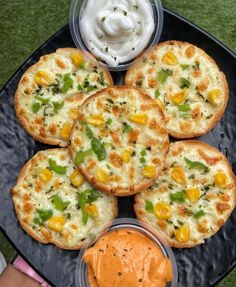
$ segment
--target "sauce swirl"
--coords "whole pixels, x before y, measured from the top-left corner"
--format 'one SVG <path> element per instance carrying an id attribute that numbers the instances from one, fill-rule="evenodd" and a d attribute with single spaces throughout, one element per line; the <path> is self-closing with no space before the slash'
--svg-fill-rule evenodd
<path id="1" fill-rule="evenodd" d="M 85 8 L 81 17 L 80 30 L 85 43 L 91 52 L 111 66 L 117 66 L 132 59 L 142 52 L 147 45 L 155 28 L 153 10 L 149 0 L 113 0 L 109 1 L 105 0 L 88 0 Z"/>

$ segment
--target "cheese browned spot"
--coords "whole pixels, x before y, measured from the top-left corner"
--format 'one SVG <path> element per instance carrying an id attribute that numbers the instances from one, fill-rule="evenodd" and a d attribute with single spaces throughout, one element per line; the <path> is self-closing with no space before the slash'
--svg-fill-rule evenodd
<path id="1" fill-rule="evenodd" d="M 172 247 L 191 247 L 203 243 L 205 239 L 213 235 L 227 220 L 235 206 L 235 194 L 236 190 L 235 177 L 227 160 L 218 150 L 200 141 L 180 141 L 175 143 L 171 144 L 169 153 L 166 159 L 166 165 L 160 177 L 156 180 L 154 185 L 148 189 L 135 196 L 135 211 L 138 218 L 151 224 L 160 231 Z"/>
<path id="2" fill-rule="evenodd" d="M 186 42 L 174 41 L 168 41 L 159 44 L 153 47 L 149 55 L 140 59 L 139 63 L 132 65 L 126 75 L 125 84 L 136 86 L 144 89 L 150 96 L 154 98 L 163 109 L 166 120 L 166 127 L 170 134 L 177 138 L 188 138 L 204 134 L 214 127 L 223 115 L 228 99 L 228 87 L 226 79 L 224 75 L 219 69 L 217 65 L 212 58 L 199 48 Z"/>
<path id="3" fill-rule="evenodd" d="M 71 139 L 70 151 L 73 159 L 87 180 L 100 189 L 111 194 L 122 196 L 136 193 L 150 186 L 159 174 L 169 147 L 169 140 L 165 125 L 163 114 L 159 107 L 152 98 L 145 94 L 143 90 L 126 86 L 118 86 L 102 90 L 86 100 L 82 105 L 80 109 L 81 119 L 76 122 L 73 128 Z M 82 140 L 78 145 L 77 141 L 78 137 Z M 89 164 L 93 159 L 93 165 Z"/>
<path id="4" fill-rule="evenodd" d="M 87 238 L 93 233 L 95 234 L 101 231 L 117 214 L 117 201 L 115 197 L 107 195 L 95 189 L 86 182 L 71 160 L 68 149 L 53 149 L 38 152 L 23 168 L 18 178 L 17 183 L 12 190 L 12 196 L 16 212 L 19 220 L 24 230 L 35 239 L 43 243 L 52 243 L 63 249 L 79 249 Z"/>
<path id="5" fill-rule="evenodd" d="M 112 79 L 110 73 L 105 69 L 96 64 L 92 64 L 85 54 L 81 50 L 73 48 L 63 48 L 58 50 L 50 55 L 42 56 L 38 62 L 27 70 L 19 83 L 14 102 L 15 106 L 16 114 L 21 124 L 35 139 L 45 143 L 54 145 L 67 146 L 69 141 L 70 129 L 74 122 L 79 117 L 78 108 L 84 100 L 96 92 L 108 86 L 112 85 Z"/>

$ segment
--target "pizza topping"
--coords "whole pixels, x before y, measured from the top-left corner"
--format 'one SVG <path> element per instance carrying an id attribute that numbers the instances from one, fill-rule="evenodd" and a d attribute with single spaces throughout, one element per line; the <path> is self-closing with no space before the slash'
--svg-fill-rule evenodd
<path id="1" fill-rule="evenodd" d="M 191 86 L 191 82 L 187 79 L 182 77 L 181 79 L 180 77 L 180 87 L 181 89 L 188 88 Z"/>
<path id="2" fill-rule="evenodd" d="M 67 140 L 69 139 L 71 132 L 72 128 L 72 124 L 67 122 L 68 123 L 65 123 L 62 127 L 62 129 L 60 131 L 60 135 L 62 139 Z"/>
<path id="3" fill-rule="evenodd" d="M 167 80 L 167 78 L 172 76 L 173 75 L 173 71 L 172 71 L 168 69 L 163 69 L 163 68 L 158 72 L 157 79 L 161 84 L 164 84 Z"/>
<path id="4" fill-rule="evenodd" d="M 147 123 L 148 118 L 147 114 L 143 114 L 139 113 L 141 114 L 131 114 L 129 117 L 129 121 L 142 125 L 146 125 Z"/>
<path id="5" fill-rule="evenodd" d="M 33 113 L 37 114 L 41 107 L 40 103 L 38 102 L 37 102 L 32 105 L 32 109 Z"/>
<path id="6" fill-rule="evenodd" d="M 40 70 L 36 72 L 34 76 L 35 82 L 40 86 L 47 86 L 51 85 L 54 81 L 54 79 L 52 75 L 45 71 L 41 70 Z"/>
<path id="7" fill-rule="evenodd" d="M 224 203 L 220 202 L 216 204 L 216 206 L 217 210 L 221 213 L 223 213 L 225 210 L 230 209 L 230 205 L 228 203 Z"/>
<path id="8" fill-rule="evenodd" d="M 193 216 L 195 219 L 199 219 L 200 218 L 206 214 L 203 210 L 200 210 L 196 212 L 193 214 Z"/>
<path id="9" fill-rule="evenodd" d="M 84 182 L 84 178 L 79 171 L 80 170 L 74 170 L 72 174 L 70 176 L 70 180 L 72 185 L 77 188 L 83 184 Z"/>
<path id="10" fill-rule="evenodd" d="M 70 203 L 69 201 L 63 201 L 61 197 L 58 195 L 54 195 L 51 200 L 52 203 L 56 209 L 62 212 L 67 208 Z"/>
<path id="11" fill-rule="evenodd" d="M 50 158 L 48 161 L 49 163 L 50 168 L 54 171 L 59 174 L 65 174 L 67 170 L 67 166 L 63 166 L 57 165 L 56 161 Z"/>
<path id="12" fill-rule="evenodd" d="M 194 203 L 198 201 L 200 197 L 201 193 L 200 195 L 200 190 L 198 188 L 194 187 L 193 188 L 189 188 L 186 190 L 186 194 L 188 199 L 191 203 Z"/>
<path id="13" fill-rule="evenodd" d="M 187 64 L 182 64 L 180 65 L 183 70 L 187 70 L 189 67 L 189 65 Z"/>
<path id="14" fill-rule="evenodd" d="M 150 178 L 154 178 L 156 175 L 156 167 L 154 166 L 144 166 L 142 171 L 142 175 L 145 177 Z"/>
<path id="15" fill-rule="evenodd" d="M 92 125 L 97 126 L 99 127 L 104 125 L 105 121 L 102 115 L 96 114 L 89 116 L 86 121 L 87 121 L 87 123 Z"/>
<path id="16" fill-rule="evenodd" d="M 38 176 L 39 174 L 40 179 L 45 182 L 47 182 L 51 180 L 52 176 L 52 172 L 47 168 L 44 168 L 40 170 Z"/>
<path id="17" fill-rule="evenodd" d="M 65 74 L 63 78 L 63 84 L 60 90 L 62 94 L 63 93 L 67 93 L 69 89 L 71 89 L 73 86 L 73 79 L 72 79 L 70 74 Z"/>
<path id="18" fill-rule="evenodd" d="M 127 149 L 123 151 L 122 154 L 122 160 L 127 163 L 129 162 L 132 155 L 132 153 L 133 151 L 129 149 L 130 150 Z"/>
<path id="19" fill-rule="evenodd" d="M 45 221 L 46 221 L 50 218 L 52 217 L 53 213 L 53 212 L 54 211 L 50 210 L 37 209 L 36 211 L 36 215 L 33 220 L 34 223 L 41 226 L 42 225 L 43 225 Z"/>
<path id="20" fill-rule="evenodd" d="M 151 213 L 153 212 L 154 208 L 154 207 L 151 201 L 149 200 L 145 200 L 145 210 Z"/>
<path id="21" fill-rule="evenodd" d="M 205 172 L 203 173 L 208 173 L 210 169 L 207 166 L 200 162 L 196 161 L 192 161 L 185 157 L 184 159 L 189 169 L 195 169 Z"/>
<path id="22" fill-rule="evenodd" d="M 185 88 L 183 91 L 173 94 L 171 98 L 174 104 L 179 105 L 185 102 L 185 100 L 187 96 L 187 91 Z"/>
<path id="23" fill-rule="evenodd" d="M 176 65 L 178 64 L 178 60 L 174 53 L 170 51 L 169 51 L 165 53 L 162 58 L 163 63 L 167 64 L 168 65 L 172 65 L 170 66 Z"/>
<path id="24" fill-rule="evenodd" d="M 185 224 L 183 225 L 176 230 L 175 231 L 175 235 L 177 240 L 182 243 L 188 242 L 190 239 L 190 229 L 189 225 Z"/>
<path id="25" fill-rule="evenodd" d="M 76 154 L 75 161 L 76 165 L 80 165 L 87 157 L 92 155 L 93 150 L 91 149 L 84 150 L 83 149 L 79 150 Z"/>
<path id="26" fill-rule="evenodd" d="M 98 215 L 98 210 L 96 205 L 94 204 L 86 204 L 85 207 L 85 212 L 87 212 L 89 216 L 94 217 L 92 218 L 96 218 Z"/>
<path id="27" fill-rule="evenodd" d="M 221 187 L 225 187 L 227 179 L 226 174 L 222 171 L 219 170 L 214 176 L 214 182 L 217 186 L 223 188 Z"/>
<path id="28" fill-rule="evenodd" d="M 171 171 L 171 177 L 176 183 L 177 181 L 177 183 L 182 185 L 186 183 L 185 175 L 183 170 L 182 168 L 178 166 L 174 166 Z"/>
<path id="29" fill-rule="evenodd" d="M 80 67 L 84 64 L 84 58 L 81 54 L 77 53 L 72 53 L 71 56 L 72 61 L 75 66 Z"/>
<path id="30" fill-rule="evenodd" d="M 196 49 L 193 45 L 190 45 L 185 51 L 185 53 L 188 58 L 192 58 L 194 56 Z"/>
<path id="31" fill-rule="evenodd" d="M 170 197 L 171 201 L 181 203 L 185 202 L 186 198 L 186 194 L 185 191 L 178 191 L 180 192 L 170 193 Z"/>
<path id="32" fill-rule="evenodd" d="M 62 231 L 63 227 L 65 224 L 65 218 L 62 216 L 55 216 L 53 217 L 52 217 L 48 220 L 47 225 L 48 227 L 54 231 L 59 233 L 60 232 Z"/>
<path id="33" fill-rule="evenodd" d="M 166 203 L 162 202 L 158 202 L 155 206 L 154 209 L 154 213 L 156 217 L 160 219 L 165 220 L 169 219 L 171 215 L 171 210 L 170 206 Z"/>
<path id="34" fill-rule="evenodd" d="M 104 183 L 109 181 L 109 173 L 105 170 L 101 168 L 98 168 L 96 172 L 96 177 L 99 182 L 103 182 Z"/>
<path id="35" fill-rule="evenodd" d="M 211 90 L 208 94 L 208 99 L 210 103 L 214 106 L 217 106 L 219 102 L 220 98 L 220 95 L 221 93 L 219 89 L 215 89 Z"/>

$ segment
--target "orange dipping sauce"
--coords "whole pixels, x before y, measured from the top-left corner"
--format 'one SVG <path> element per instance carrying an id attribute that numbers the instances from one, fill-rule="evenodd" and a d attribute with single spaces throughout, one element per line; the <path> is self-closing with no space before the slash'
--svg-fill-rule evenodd
<path id="1" fill-rule="evenodd" d="M 172 281 L 173 277 L 172 265 L 170 260 L 164 256 L 158 245 L 151 239 L 140 232 L 126 228 L 120 228 L 122 229 L 117 229 L 105 235 L 92 247 L 85 252 L 83 259 L 88 266 L 87 270 L 88 282 L 90 287 L 165 287 L 167 283 Z"/>

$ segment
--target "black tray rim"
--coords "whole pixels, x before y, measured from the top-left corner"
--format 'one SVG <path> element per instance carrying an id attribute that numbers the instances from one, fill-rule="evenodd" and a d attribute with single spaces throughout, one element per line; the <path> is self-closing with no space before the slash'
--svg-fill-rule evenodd
<path id="1" fill-rule="evenodd" d="M 219 40 L 214 36 L 198 25 L 193 23 L 192 21 L 169 9 L 164 7 L 163 10 L 164 12 L 169 14 L 186 23 L 195 29 L 204 34 L 209 38 L 216 43 L 228 53 L 236 60 L 236 52 L 229 48 L 222 42 Z M 69 24 L 69 22 L 68 22 L 52 35 L 36 49 L 34 51 L 31 55 L 27 57 L 25 61 L 20 64 L 19 67 L 5 83 L 0 90 L 0 96 L 4 91 L 10 83 L 14 77 L 18 74 L 22 67 L 26 68 L 30 61 L 35 55 L 41 49 L 50 41 L 59 34 L 66 30 Z M 15 245 L 8 236 L 4 229 L 3 228 L 0 223 L 0 230 L 6 238 L 14 248 L 18 255 L 20 255 L 29 265 L 32 268 L 46 281 L 52 286 L 56 286 L 45 277 L 36 266 L 30 262 L 29 261 L 26 257 Z M 236 266 L 236 259 L 235 261 L 226 273 L 222 276 L 218 280 L 215 285 L 222 281 Z M 13 257 L 14 258 L 15 254 Z"/>

